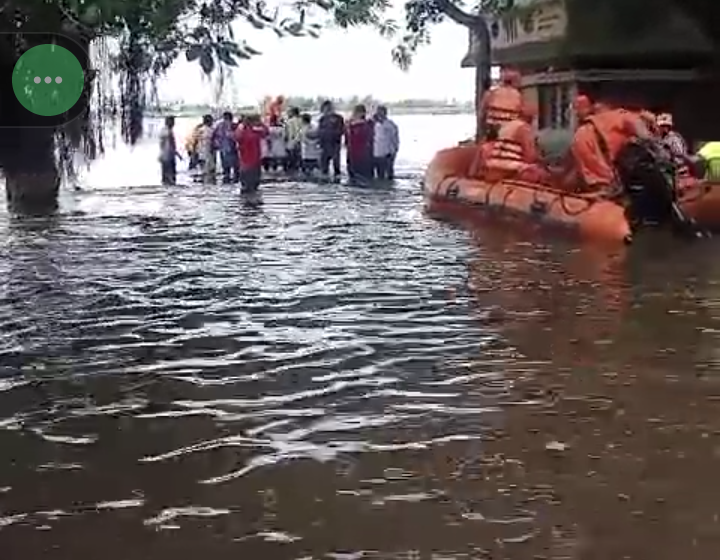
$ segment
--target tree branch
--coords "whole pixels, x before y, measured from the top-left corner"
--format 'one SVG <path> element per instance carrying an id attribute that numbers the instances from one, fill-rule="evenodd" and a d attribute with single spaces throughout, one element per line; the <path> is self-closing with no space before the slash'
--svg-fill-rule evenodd
<path id="1" fill-rule="evenodd" d="M 476 15 L 468 13 L 463 10 L 450 0 L 436 0 L 436 4 L 445 15 L 458 24 L 468 27 L 475 27 L 479 22 L 479 20 L 484 20 L 483 15 Z"/>

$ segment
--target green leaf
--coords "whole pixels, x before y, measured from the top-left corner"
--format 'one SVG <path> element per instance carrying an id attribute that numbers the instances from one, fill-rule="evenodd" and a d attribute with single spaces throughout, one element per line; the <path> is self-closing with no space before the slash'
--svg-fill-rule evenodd
<path id="1" fill-rule="evenodd" d="M 292 35 L 298 37 L 298 36 L 302 36 L 304 30 L 302 24 L 296 22 L 287 26 L 286 31 Z"/>
<path id="2" fill-rule="evenodd" d="M 186 56 L 187 60 L 191 62 L 196 60 L 200 57 L 203 52 L 203 49 L 201 45 L 191 45 L 186 51 Z"/>
<path id="3" fill-rule="evenodd" d="M 271 16 L 267 14 L 260 8 L 258 8 L 257 14 L 256 14 L 259 18 L 268 23 L 272 23 L 276 20 L 277 16 L 277 10 L 273 13 L 275 14 Z"/>
<path id="4" fill-rule="evenodd" d="M 399 28 L 397 21 L 390 19 L 384 21 L 377 24 L 378 31 L 382 37 L 387 38 L 391 38 L 395 36 Z"/>
<path id="5" fill-rule="evenodd" d="M 238 53 L 240 49 L 238 45 L 233 41 L 223 40 L 219 42 L 219 46 L 220 46 L 225 49 L 232 54 L 236 54 Z"/>
<path id="6" fill-rule="evenodd" d="M 243 44 L 242 49 L 244 51 L 254 56 L 261 55 L 262 53 L 263 52 L 257 50 L 246 44 Z"/>
<path id="7" fill-rule="evenodd" d="M 248 13 L 244 15 L 246 19 L 254 28 L 259 29 L 264 29 L 266 24 L 262 21 L 256 18 L 253 14 L 249 13 Z"/>
<path id="8" fill-rule="evenodd" d="M 408 70 L 412 63 L 412 52 L 407 48 L 403 45 L 399 45 L 393 48 L 391 55 L 394 63 L 404 71 Z"/>
<path id="9" fill-rule="evenodd" d="M 237 66 L 237 63 L 233 56 L 226 47 L 221 45 L 217 45 L 215 50 L 217 54 L 218 59 L 223 63 L 229 66 Z"/>
<path id="10" fill-rule="evenodd" d="M 320 35 L 318 32 L 311 28 L 307 28 L 306 31 L 307 35 L 316 39 L 320 37 Z"/>
<path id="11" fill-rule="evenodd" d="M 208 28 L 204 26 L 199 26 L 195 28 L 191 34 L 194 38 L 201 39 L 210 37 L 210 32 Z"/>
<path id="12" fill-rule="evenodd" d="M 210 75 L 213 71 L 215 67 L 215 62 L 212 53 L 209 49 L 205 49 L 202 53 L 200 57 L 200 64 L 203 71 L 206 75 Z"/>

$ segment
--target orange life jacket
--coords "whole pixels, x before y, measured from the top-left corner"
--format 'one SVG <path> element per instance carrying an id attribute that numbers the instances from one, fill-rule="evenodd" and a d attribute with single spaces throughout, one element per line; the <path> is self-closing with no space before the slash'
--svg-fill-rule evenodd
<path id="1" fill-rule="evenodd" d="M 489 160 L 495 145 L 495 141 L 485 141 L 479 143 L 477 153 L 471 165 L 469 175 L 476 178 L 483 178 L 487 162 Z"/>
<path id="2" fill-rule="evenodd" d="M 640 117 L 625 110 L 621 109 L 614 109 L 597 113 L 588 117 L 587 122 L 593 126 L 601 138 L 604 144 L 603 149 L 607 148 L 607 157 L 609 165 L 614 165 L 615 160 L 620 152 L 631 140 L 637 136 L 637 127 Z"/>
<path id="3" fill-rule="evenodd" d="M 537 155 L 533 153 L 528 153 L 529 150 L 524 137 L 532 127 L 526 122 L 519 119 L 515 119 L 503 125 L 499 130 L 498 137 L 486 162 L 487 169 L 495 169 L 509 171 L 519 171 L 534 163 Z"/>
<path id="4" fill-rule="evenodd" d="M 578 171 L 586 187 L 591 188 L 612 185 L 615 181 L 615 174 L 613 166 L 609 161 L 600 144 L 597 133 L 590 122 L 587 121 L 576 130 L 571 146 L 571 151 Z"/>
<path id="5" fill-rule="evenodd" d="M 620 152 L 631 140 L 637 136 L 640 117 L 623 109 L 612 109 L 598 112 L 586 118 L 583 125 L 579 127 L 575 134 L 571 148 L 577 167 L 584 181 L 586 187 L 607 186 L 616 182 L 615 161 Z"/>
<path id="6" fill-rule="evenodd" d="M 501 85 L 487 92 L 483 101 L 483 107 L 486 124 L 501 125 L 520 117 L 523 100 L 522 95 L 518 89 L 514 87 L 506 85 Z"/>
<path id="7" fill-rule="evenodd" d="M 494 141 L 484 141 L 480 147 L 479 154 L 482 159 L 483 165 L 489 160 L 492 155 L 496 142 Z"/>

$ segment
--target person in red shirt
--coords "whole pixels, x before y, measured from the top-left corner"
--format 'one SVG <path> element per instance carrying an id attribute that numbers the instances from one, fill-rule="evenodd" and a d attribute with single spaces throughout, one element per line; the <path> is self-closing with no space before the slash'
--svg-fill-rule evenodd
<path id="1" fill-rule="evenodd" d="M 373 145 L 374 123 L 367 119 L 367 111 L 365 105 L 357 105 L 354 110 L 351 118 L 348 122 L 346 127 L 345 136 L 347 151 L 347 164 L 348 174 L 351 180 L 361 180 L 368 181 L 372 179 L 373 171 L 373 156 L 372 151 Z"/>
<path id="2" fill-rule="evenodd" d="M 259 115 L 244 116 L 242 125 L 237 128 L 235 136 L 238 148 L 240 163 L 240 176 L 243 192 L 257 192 L 260 183 L 262 172 L 262 144 L 268 133 L 268 129 L 262 123 Z"/>

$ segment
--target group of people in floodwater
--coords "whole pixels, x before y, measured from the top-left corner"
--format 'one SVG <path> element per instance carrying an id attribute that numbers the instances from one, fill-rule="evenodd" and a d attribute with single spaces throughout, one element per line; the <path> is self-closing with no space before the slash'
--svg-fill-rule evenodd
<path id="1" fill-rule="evenodd" d="M 648 110 L 626 107 L 603 100 L 591 100 L 588 96 L 580 94 L 574 100 L 576 126 L 567 156 L 561 166 L 551 167 L 545 162 L 539 146 L 534 125 L 538 115 L 538 108 L 534 103 L 524 98 L 520 90 L 521 74 L 513 69 L 503 68 L 499 85 L 486 93 L 479 108 L 479 117 L 485 135 L 477 141 L 478 151 L 470 171 L 471 175 L 492 182 L 513 179 L 549 185 L 568 192 L 601 194 L 616 191 L 618 182 L 615 164 L 620 153 L 633 141 L 642 140 L 647 142 L 675 164 L 679 182 L 696 180 L 698 158 L 689 153 L 687 143 L 674 128 L 672 115 L 668 113 L 654 114 Z"/>
<path id="2" fill-rule="evenodd" d="M 205 115 L 186 140 L 185 147 L 189 162 L 188 167 L 198 181 L 214 183 L 219 170 L 224 184 L 241 183 L 244 191 L 249 192 L 257 190 L 264 172 L 278 172 L 336 182 L 340 180 L 342 171 L 341 154 L 345 147 L 347 173 L 351 181 L 364 184 L 376 179 L 393 181 L 396 159 L 399 148 L 399 129 L 384 106 L 378 106 L 371 117 L 364 105 L 356 106 L 347 122 L 335 109 L 331 101 L 322 102 L 318 119 L 293 107 L 283 110 L 283 97 L 279 97 L 265 109 L 264 114 L 243 115 L 237 121 L 231 112 L 225 112 L 218 121 L 211 115 Z M 183 158 L 178 150 L 174 132 L 175 118 L 171 116 L 165 118 L 165 125 L 160 137 L 160 161 L 163 184 L 174 185 L 177 178 L 177 160 Z"/>

